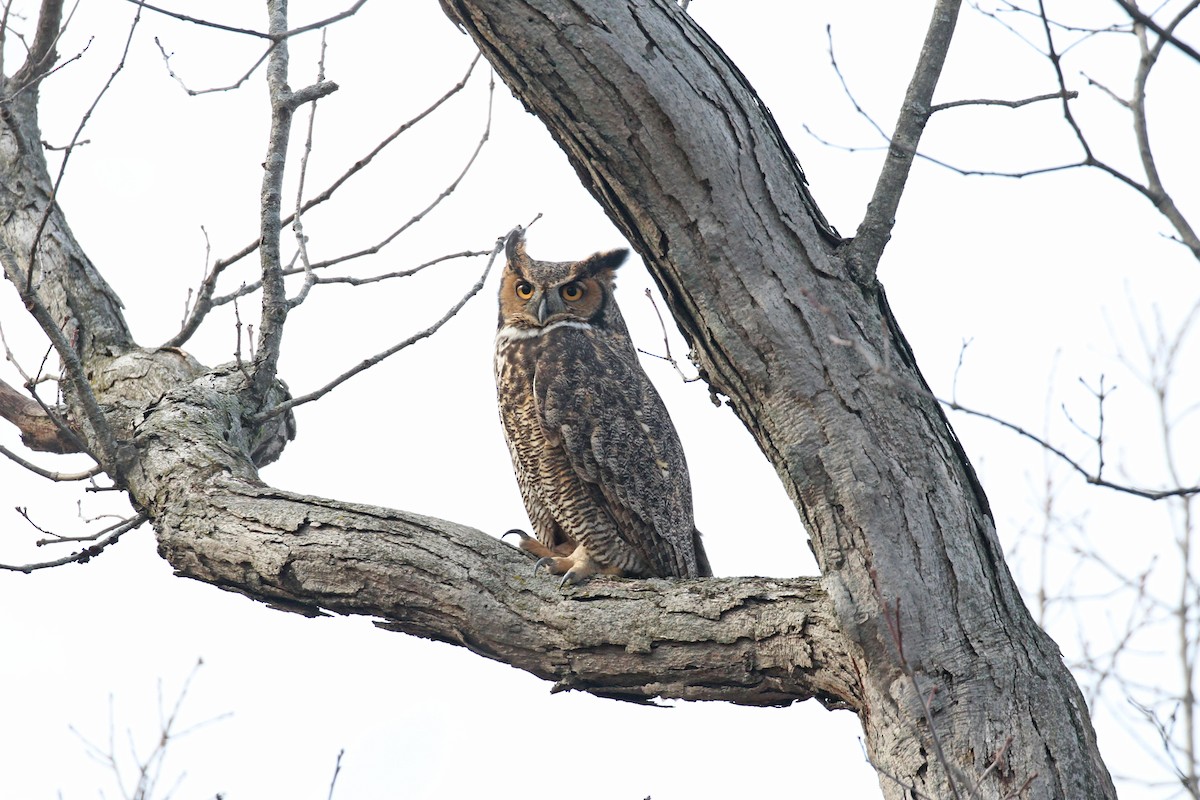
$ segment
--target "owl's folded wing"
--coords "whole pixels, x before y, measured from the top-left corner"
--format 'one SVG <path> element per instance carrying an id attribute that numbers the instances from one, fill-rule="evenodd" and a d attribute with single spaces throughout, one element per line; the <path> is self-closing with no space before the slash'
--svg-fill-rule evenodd
<path id="1" fill-rule="evenodd" d="M 661 398 L 635 359 L 601 342 L 584 336 L 572 339 L 555 358 L 540 359 L 534 382 L 541 421 L 548 438 L 560 441 L 577 475 L 602 493 L 623 538 L 663 575 L 694 576 L 698 574 L 690 481 L 682 447 Z"/>

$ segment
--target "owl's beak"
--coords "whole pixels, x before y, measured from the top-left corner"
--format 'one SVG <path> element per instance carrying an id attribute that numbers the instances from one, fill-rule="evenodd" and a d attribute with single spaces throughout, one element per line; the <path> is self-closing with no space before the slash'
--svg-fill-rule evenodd
<path id="1" fill-rule="evenodd" d="M 539 324 L 544 324 L 550 312 L 546 296 L 543 296 L 537 307 L 537 317 Z"/>

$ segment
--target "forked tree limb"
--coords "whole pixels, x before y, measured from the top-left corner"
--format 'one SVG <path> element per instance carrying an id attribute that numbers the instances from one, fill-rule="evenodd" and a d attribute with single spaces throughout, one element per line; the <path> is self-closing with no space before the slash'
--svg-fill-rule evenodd
<path id="1" fill-rule="evenodd" d="M 859 707 L 858 670 L 835 626 L 829 601 L 815 579 L 717 579 L 702 581 L 644 581 L 598 580 L 567 595 L 532 572 L 532 564 L 514 548 L 470 528 L 405 513 L 291 494 L 266 487 L 256 473 L 261 453 L 277 454 L 293 430 L 287 413 L 255 424 L 246 403 L 249 374 L 236 364 L 208 371 L 179 348 L 139 348 L 130 338 L 117 299 L 72 236 L 56 208 L 49 219 L 55 234 L 42 239 L 36 297 L 79 345 L 80 359 L 110 426 L 132 457 L 122 477 L 134 505 L 149 516 L 158 534 L 161 552 L 178 573 L 291 611 L 371 615 L 384 627 L 462 645 L 550 680 L 558 686 L 643 702 L 657 697 L 719 700 L 750 705 L 781 705 L 813 696 L 834 707 Z M 51 182 L 43 159 L 26 157 L 11 138 L 0 138 L 0 238 L 17 253 L 26 253 L 36 230 L 37 212 L 13 187 L 44 195 Z M 17 122 L 35 131 L 37 107 L 27 103 L 15 108 Z M 16 255 L 9 277 L 20 286 L 24 265 Z M 285 401 L 277 386 L 264 399 L 275 404 Z"/>
<path id="2" fill-rule="evenodd" d="M 956 437 L 927 387 L 880 286 L 868 278 L 875 265 L 851 264 L 852 247 L 829 235 L 791 151 L 753 88 L 712 39 L 671 1 L 639 0 L 618 6 L 598 0 L 523 0 L 502 4 L 441 0 L 449 15 L 469 34 L 516 96 L 545 123 L 585 186 L 647 263 L 706 381 L 730 403 L 777 471 L 809 530 L 825 588 L 862 674 L 865 743 L 886 797 L 1011 797 L 1038 798 L 1114 798 L 1115 790 L 1099 755 L 1086 706 L 1056 647 L 1031 618 L 1006 567 L 986 497 Z M 991 769 L 998 752 L 1006 753 L 1003 770 Z"/>
<path id="3" fill-rule="evenodd" d="M 280 417 L 253 424 L 246 375 L 237 365 L 207 371 L 178 352 L 98 345 L 97 332 L 124 329 L 118 306 L 87 301 L 104 283 L 65 229 L 43 246 L 60 248 L 72 268 L 45 271 L 36 292 L 70 322 L 98 396 L 132 459 L 122 475 L 134 504 L 154 522 L 161 552 L 178 573 L 296 611 L 379 614 L 390 627 L 457 643 L 573 687 L 634 700 L 663 695 L 772 705 L 813 695 L 858 709 L 886 797 L 950 796 L 961 786 L 978 798 L 1103 798 L 1115 796 L 1079 692 L 1053 644 L 1032 621 L 1004 564 L 986 498 L 941 410 L 926 390 L 913 357 L 879 287 L 856 279 L 805 186 L 803 173 L 766 108 L 725 53 L 672 2 L 640 0 L 619 6 L 599 0 L 525 0 L 502 4 L 444 0 L 505 81 L 545 123 L 588 188 L 647 262 L 710 385 L 725 395 L 773 465 L 811 532 L 824 592 L 805 580 L 598 581 L 568 595 L 522 576 L 529 562 L 484 534 L 411 515 L 281 492 L 262 485 L 251 453 L 277 450 L 290 428 Z M 7 223 L 26 200 L 9 187 L 45 190 L 45 166 L 14 152 L 14 137 L 0 137 L 0 231 L 17 253 L 28 229 Z M 261 402 L 279 403 L 282 394 L 273 382 Z"/>

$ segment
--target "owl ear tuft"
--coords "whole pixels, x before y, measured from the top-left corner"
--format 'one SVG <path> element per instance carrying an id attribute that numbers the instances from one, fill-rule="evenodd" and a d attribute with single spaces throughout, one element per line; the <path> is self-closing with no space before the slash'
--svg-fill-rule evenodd
<path id="1" fill-rule="evenodd" d="M 523 263 L 528 261 L 528 256 L 526 252 L 526 247 L 524 235 L 526 230 L 520 226 L 517 226 L 507 235 L 505 243 L 505 251 L 508 264 Z"/>
<path id="2" fill-rule="evenodd" d="M 606 272 L 610 272 L 621 266 L 629 255 L 629 250 L 624 248 L 596 253 L 588 257 L 583 263 L 583 272 L 594 277 Z"/>

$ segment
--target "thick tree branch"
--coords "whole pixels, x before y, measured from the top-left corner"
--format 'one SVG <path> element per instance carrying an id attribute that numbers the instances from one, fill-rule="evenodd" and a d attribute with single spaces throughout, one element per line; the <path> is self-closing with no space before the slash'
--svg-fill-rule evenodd
<path id="1" fill-rule="evenodd" d="M 81 452 L 81 443 L 77 438 L 68 436 L 61 430 L 35 400 L 27 396 L 0 380 L 0 417 L 13 424 L 20 431 L 23 444 L 32 450 L 55 453 L 66 453 Z"/>
<path id="2" fill-rule="evenodd" d="M 720 579 L 689 581 L 596 580 L 565 595 L 533 570 L 532 561 L 513 548 L 479 532 L 450 523 L 400 512 L 299 496 L 222 478 L 189 504 L 188 521 L 173 515 L 160 530 L 161 547 L 180 575 L 209 582 L 302 614 L 332 612 L 376 617 L 381 627 L 459 645 L 552 681 L 556 690 L 573 689 L 639 702 L 665 698 L 726 701 L 746 705 L 782 705 L 814 696 L 834 708 L 856 704 L 854 668 L 840 641 L 828 601 L 815 579 Z"/>
<path id="3" fill-rule="evenodd" d="M 519 98 L 546 123 L 586 185 L 646 260 L 709 385 L 726 396 L 775 467 L 812 534 L 824 595 L 806 580 L 615 581 L 600 579 L 564 595 L 534 575 L 523 556 L 479 532 L 403 513 L 294 495 L 263 486 L 252 455 L 277 446 L 291 428 L 282 417 L 255 424 L 250 415 L 285 398 L 260 361 L 261 397 L 237 365 L 207 371 L 176 350 L 144 350 L 102 334 L 124 326 L 102 280 L 74 248 L 71 268 L 44 269 L 36 290 L 78 347 L 112 427 L 133 450 L 124 475 L 132 500 L 155 524 L 161 551 L 177 572 L 302 613 L 364 613 L 383 617 L 387 626 L 459 644 L 574 688 L 630 699 L 681 697 L 770 705 L 812 696 L 859 710 L 872 762 L 895 781 L 884 788 L 887 797 L 948 796 L 955 786 L 972 785 L 974 798 L 1107 798 L 1116 794 L 1098 755 L 1086 709 L 1053 644 L 1031 620 L 1007 572 L 984 495 L 938 404 L 927 393 L 896 388 L 925 385 L 878 285 L 855 279 L 806 188 L 802 171 L 763 104 L 724 53 L 675 4 L 654 0 L 619 5 L 593 0 L 531 0 L 503 4 L 445 0 Z M 0 195 L 4 239 L 28 247 L 32 230 L 12 223 L 28 200 L 10 187 L 48 185 L 43 166 L 17 154 L 7 136 Z M 282 284 L 277 250 L 264 256 L 264 279 Z M 278 198 L 275 209 L 261 233 L 279 235 Z M 69 232 L 44 240 L 48 250 L 70 243 Z"/>
<path id="4" fill-rule="evenodd" d="M 247 378 L 235 364 L 209 372 L 177 348 L 149 350 L 109 338 L 104 347 L 85 345 L 82 357 L 114 431 L 131 447 L 132 461 L 126 473 L 132 501 L 155 523 L 162 552 L 179 573 L 295 611 L 370 614 L 386 627 L 459 644 L 553 680 L 557 686 L 639 701 L 662 697 L 724 700 L 752 705 L 778 705 L 813 696 L 832 706 L 860 707 L 859 667 L 836 628 L 829 600 L 813 580 L 597 581 L 566 596 L 532 572 L 532 564 L 518 551 L 476 531 L 403 513 L 298 496 L 265 487 L 258 478 L 254 454 L 278 446 L 291 430 L 287 415 L 258 424 L 249 421 Z M 56 252 L 75 245 L 67 235 L 45 237 L 43 265 L 71 260 L 75 270 L 47 269 L 34 291 L 53 309 L 80 309 L 71 319 L 71 337 L 82 342 L 97 341 L 94 331 L 125 330 L 116 302 L 80 251 Z M 48 182 L 43 164 L 15 159 L 3 187 Z M 4 230 L 16 242 L 30 242 L 36 224 Z M 277 406 L 286 399 L 273 385 L 263 401 Z M 2 194 L 6 212 L 21 206 L 19 197 Z"/>
<path id="5" fill-rule="evenodd" d="M 952 785 L 974 786 L 974 797 L 1003 798 L 1022 785 L 1025 798 L 1114 797 L 1112 782 L 1098 756 L 1085 705 L 1054 644 L 1032 621 L 1008 572 L 983 492 L 948 422 L 927 389 L 880 288 L 861 281 L 827 237 L 793 156 L 750 86 L 715 44 L 673 3 L 648 0 L 618 7 L 595 0 L 535 0 L 506 4 L 443 0 L 450 16 L 466 30 L 514 93 L 544 122 L 589 190 L 646 261 L 709 386 L 726 396 L 777 471 L 807 525 L 839 625 L 861 660 L 867 749 L 873 765 L 896 780 L 882 782 L 886 797 L 950 796 Z M 934 44 L 953 27 L 949 19 L 934 19 Z M 996 752 L 1008 752 L 1004 771 L 991 769 Z M 904 670 L 897 657 L 896 636 L 903 636 Z M 950 763 L 936 759 L 935 738 Z"/>

